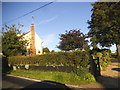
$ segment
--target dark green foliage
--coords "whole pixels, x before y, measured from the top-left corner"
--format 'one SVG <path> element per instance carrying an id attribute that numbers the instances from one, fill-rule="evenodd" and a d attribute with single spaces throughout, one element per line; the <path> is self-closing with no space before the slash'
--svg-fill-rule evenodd
<path id="1" fill-rule="evenodd" d="M 97 43 L 96 36 L 94 36 L 89 40 L 92 42 L 91 45 L 93 48 L 93 49 L 97 49 L 96 50 L 100 48 L 97 47 Z"/>
<path id="2" fill-rule="evenodd" d="M 77 51 L 73 52 L 65 52 L 51 53 L 42 55 L 30 56 L 13 56 L 8 58 L 9 65 L 10 64 L 15 65 L 18 64 L 16 65 L 24 64 L 22 65 L 28 64 L 33 65 L 48 66 L 78 66 L 78 68 L 80 67 L 84 68 L 88 68 L 87 67 L 89 60 L 89 54 L 85 51 Z"/>
<path id="3" fill-rule="evenodd" d="M 55 50 L 50 51 L 53 52 L 55 52 Z"/>
<path id="4" fill-rule="evenodd" d="M 2 73 L 6 74 L 4 73 L 10 73 L 11 69 L 12 70 L 8 65 L 8 58 L 6 56 L 2 56 Z"/>
<path id="5" fill-rule="evenodd" d="M 111 58 L 117 58 L 117 53 L 111 53 Z"/>
<path id="6" fill-rule="evenodd" d="M 66 33 L 64 34 L 60 34 L 60 41 L 61 39 L 60 44 L 61 45 L 57 46 L 57 47 L 62 50 L 65 51 L 76 50 L 89 49 L 87 42 L 89 41 L 85 40 L 86 36 L 81 32 L 79 31 L 81 30 L 69 30 L 71 31 L 66 31 Z"/>
<path id="7" fill-rule="evenodd" d="M 9 26 L 5 25 L 3 29 L 2 36 L 2 51 L 3 55 L 7 56 L 11 56 L 20 55 L 24 54 L 26 51 L 27 40 L 23 40 L 23 38 L 21 34 L 21 31 L 14 26 L 16 25 Z"/>
<path id="8" fill-rule="evenodd" d="M 111 53 L 109 49 L 104 49 L 100 50 L 101 49 L 94 51 L 96 50 L 93 50 L 89 51 L 91 52 L 91 55 L 93 59 L 97 59 L 98 56 L 100 59 L 100 65 L 102 70 L 106 67 L 112 62 L 110 62 L 111 54 Z"/>
<path id="9" fill-rule="evenodd" d="M 91 19 L 92 20 L 88 21 L 90 30 L 88 34 L 93 37 L 92 38 L 91 40 L 93 41 L 94 45 L 99 43 L 102 47 L 109 47 L 114 44 L 116 44 L 117 50 L 117 51 L 119 54 L 120 56 L 120 32 L 119 34 L 120 30 L 120 2 L 94 2 L 96 3 L 92 4 L 93 8 L 92 10 L 93 12 L 91 18 Z"/>
<path id="10" fill-rule="evenodd" d="M 46 52 L 47 53 L 51 51 L 46 47 L 47 48 L 43 48 L 43 52 Z"/>

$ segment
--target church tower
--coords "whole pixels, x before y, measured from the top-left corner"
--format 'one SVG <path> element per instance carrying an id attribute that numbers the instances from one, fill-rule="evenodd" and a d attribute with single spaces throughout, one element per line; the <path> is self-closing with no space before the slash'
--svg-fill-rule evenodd
<path id="1" fill-rule="evenodd" d="M 35 55 L 36 54 L 35 41 L 35 33 L 34 24 L 32 24 L 30 28 L 31 36 L 30 49 L 30 55 Z"/>

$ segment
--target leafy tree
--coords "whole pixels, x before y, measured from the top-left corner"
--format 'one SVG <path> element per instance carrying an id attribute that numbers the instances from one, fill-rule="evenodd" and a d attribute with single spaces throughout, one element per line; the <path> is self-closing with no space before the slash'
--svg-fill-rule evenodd
<path id="1" fill-rule="evenodd" d="M 119 34 L 120 30 L 120 2 L 94 2 L 96 3 L 92 4 L 93 8 L 92 10 L 93 12 L 91 18 L 90 22 L 89 20 L 88 22 L 90 30 L 88 34 L 91 36 L 96 38 L 95 43 L 97 43 L 98 45 L 98 43 L 103 47 L 109 47 L 114 44 L 116 44 L 117 52 L 120 56 L 120 32 Z M 92 41 L 94 41 L 93 39 Z"/>
<path id="2" fill-rule="evenodd" d="M 90 41 L 92 42 L 91 45 L 93 48 L 94 49 L 98 49 L 96 40 L 96 36 L 93 36 Z"/>
<path id="3" fill-rule="evenodd" d="M 55 50 L 50 51 L 53 52 L 55 52 Z"/>
<path id="4" fill-rule="evenodd" d="M 51 51 L 46 47 L 47 48 L 43 48 L 43 52 L 46 52 L 47 53 Z"/>
<path id="5" fill-rule="evenodd" d="M 71 31 L 66 31 L 66 33 L 64 34 L 60 34 L 60 38 L 61 42 L 60 40 L 60 45 L 56 47 L 64 51 L 74 50 L 78 49 L 76 50 L 81 50 L 85 47 L 89 45 L 87 45 L 87 40 L 85 40 L 86 36 L 81 32 L 79 31 L 81 30 L 69 30 Z"/>
<path id="6" fill-rule="evenodd" d="M 19 55 L 20 53 L 20 55 L 25 53 L 26 51 L 27 40 L 23 40 L 23 35 L 25 34 L 21 34 L 21 30 L 18 29 L 23 25 L 18 24 L 20 25 L 17 26 L 19 26 L 17 29 L 16 25 L 9 26 L 5 25 L 2 29 L 3 30 L 2 33 L 2 51 L 3 55 L 8 56 L 12 56 Z"/>

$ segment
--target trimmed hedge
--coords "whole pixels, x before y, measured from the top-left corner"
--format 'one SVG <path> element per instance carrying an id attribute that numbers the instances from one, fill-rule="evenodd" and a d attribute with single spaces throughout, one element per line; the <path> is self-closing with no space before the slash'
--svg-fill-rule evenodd
<path id="1" fill-rule="evenodd" d="M 75 66 L 79 67 L 86 68 L 89 62 L 89 53 L 86 51 L 76 51 L 72 52 L 58 52 L 41 55 L 29 56 L 16 56 L 8 57 L 8 63 L 12 65 L 23 65 L 27 64 L 31 65 L 46 66 Z"/>

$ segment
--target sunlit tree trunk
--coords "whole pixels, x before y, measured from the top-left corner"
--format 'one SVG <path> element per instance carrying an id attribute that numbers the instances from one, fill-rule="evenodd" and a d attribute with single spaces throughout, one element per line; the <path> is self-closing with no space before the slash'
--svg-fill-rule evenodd
<path id="1" fill-rule="evenodd" d="M 117 51 L 117 55 L 120 56 L 120 44 L 116 44 Z"/>

